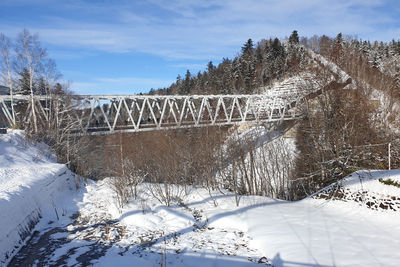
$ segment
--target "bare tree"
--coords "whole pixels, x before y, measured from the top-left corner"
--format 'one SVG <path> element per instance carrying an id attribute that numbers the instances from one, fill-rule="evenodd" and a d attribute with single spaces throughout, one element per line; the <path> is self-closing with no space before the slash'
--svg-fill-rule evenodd
<path id="1" fill-rule="evenodd" d="M 42 77 L 45 83 L 45 93 L 48 97 L 45 104 L 46 106 L 46 110 L 48 111 L 49 117 L 53 114 L 54 105 L 55 101 L 51 101 L 52 98 L 53 100 L 53 94 L 58 92 L 57 91 L 57 87 L 61 87 L 61 91 L 67 94 L 69 93 L 68 90 L 68 85 L 63 86 L 56 82 L 62 77 L 62 76 L 60 72 L 58 70 L 55 61 L 52 59 L 47 59 L 43 65 L 43 70 Z M 50 125 L 51 121 L 49 118 L 48 122 L 48 126 L 50 129 Z"/>
<path id="2" fill-rule="evenodd" d="M 35 109 L 35 104 L 33 96 L 34 94 L 34 89 L 33 84 L 39 68 L 41 68 L 43 62 L 47 55 L 46 49 L 42 48 L 38 38 L 37 34 L 32 35 L 26 28 L 18 36 L 15 48 L 17 56 L 17 60 L 16 67 L 20 70 L 24 69 L 28 70 L 29 76 L 29 86 L 31 98 L 31 105 L 34 128 L 35 133 L 39 132 L 38 131 L 37 120 Z"/>
<path id="3" fill-rule="evenodd" d="M 2 70 L 6 70 L 7 74 L 7 78 L 6 78 L 8 86 L 9 86 L 11 99 L 12 122 L 15 126 L 16 123 L 14 107 L 13 96 L 13 79 L 11 69 L 11 57 L 10 52 L 12 45 L 12 44 L 11 40 L 2 33 L 0 33 L 0 51 L 2 59 L 2 63 L 0 66 Z"/>
<path id="4" fill-rule="evenodd" d="M 46 93 L 47 95 L 51 94 L 51 90 L 50 89 L 55 86 L 57 82 L 62 76 L 62 75 L 57 68 L 57 66 L 54 60 L 52 59 L 48 59 L 44 62 L 43 67 L 43 74 L 42 74 L 48 85 L 48 86 L 46 89 Z"/>

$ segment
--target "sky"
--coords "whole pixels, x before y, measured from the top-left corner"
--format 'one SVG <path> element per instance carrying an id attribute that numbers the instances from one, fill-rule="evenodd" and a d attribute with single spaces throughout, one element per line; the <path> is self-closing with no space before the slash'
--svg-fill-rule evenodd
<path id="1" fill-rule="evenodd" d="M 389 41 L 393 39 L 400 40 L 400 1 L 396 0 L 213 0 L 149 0 L 145 1 L 125 0 L 0 0 L 0 32 L 14 39 L 25 27 L 32 33 L 38 33 L 42 46 L 47 48 L 49 57 L 55 60 L 63 76 L 61 81 L 70 82 L 72 90 L 78 94 L 129 94 L 146 93 L 152 88 L 168 87 L 179 75 L 184 76 L 187 69 L 193 74 L 206 69 L 207 62 L 211 61 L 216 65 L 224 58 L 233 58 L 239 53 L 242 45 L 250 38 L 255 42 L 272 37 L 284 38 L 290 35 L 293 30 L 297 30 L 300 36 L 326 35 L 334 37 L 340 32 L 363 39 Z"/>

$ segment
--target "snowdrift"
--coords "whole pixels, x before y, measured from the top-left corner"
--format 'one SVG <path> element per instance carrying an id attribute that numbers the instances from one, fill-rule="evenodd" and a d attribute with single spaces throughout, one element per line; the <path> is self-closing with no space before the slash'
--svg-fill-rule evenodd
<path id="1" fill-rule="evenodd" d="M 63 204 L 63 194 L 68 196 L 68 191 L 75 187 L 73 174 L 69 171 L 65 165 L 56 163 L 56 159 L 49 151 L 48 147 L 43 144 L 33 144 L 26 140 L 22 131 L 9 131 L 9 133 L 4 135 L 0 135 L 0 212 L 1 216 L 0 221 L 0 265 L 5 265 L 24 243 L 40 219 L 45 216 L 49 223 L 61 219 L 69 208 L 67 203 Z"/>

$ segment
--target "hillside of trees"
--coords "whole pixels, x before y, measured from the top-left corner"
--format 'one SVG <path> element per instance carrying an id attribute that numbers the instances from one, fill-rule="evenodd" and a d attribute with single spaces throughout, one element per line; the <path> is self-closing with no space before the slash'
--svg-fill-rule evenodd
<path id="1" fill-rule="evenodd" d="M 255 46 L 251 38 L 242 46 L 240 54 L 232 60 L 227 58 L 223 58 L 222 62 L 216 66 L 210 61 L 207 66 L 207 70 L 193 75 L 188 69 L 183 78 L 179 74 L 176 81 L 168 88 L 156 90 L 151 90 L 149 94 L 249 94 L 254 93 L 257 88 L 265 86 L 275 79 L 295 73 L 304 66 L 306 60 L 304 47 L 299 45 L 299 36 L 295 30 L 287 41 L 283 43 L 277 38 L 266 40 L 261 40 Z"/>
<path id="2" fill-rule="evenodd" d="M 241 53 L 233 59 L 223 58 L 221 63 L 216 66 L 210 61 L 205 71 L 192 74 L 188 69 L 184 77 L 178 75 L 176 82 L 167 88 L 151 90 L 149 94 L 235 94 L 258 93 L 259 89 L 268 85 L 275 80 L 293 75 L 310 67 L 310 60 L 307 55 L 307 48 L 326 57 L 352 75 L 351 66 L 345 66 L 351 64 L 358 64 L 360 68 L 364 68 L 364 78 L 368 77 L 370 72 L 380 72 L 380 75 L 388 75 L 395 81 L 398 89 L 400 82 L 400 42 L 393 39 L 390 43 L 365 41 L 349 36 L 343 37 L 340 32 L 334 39 L 327 36 L 299 37 L 297 31 L 293 31 L 289 38 L 283 41 L 277 38 L 264 39 L 255 44 L 251 38 L 242 46 Z"/>

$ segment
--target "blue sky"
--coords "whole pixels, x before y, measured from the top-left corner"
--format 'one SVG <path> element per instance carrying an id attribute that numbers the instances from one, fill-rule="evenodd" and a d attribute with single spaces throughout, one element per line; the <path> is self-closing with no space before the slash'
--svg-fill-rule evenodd
<path id="1" fill-rule="evenodd" d="M 309 36 L 326 34 L 334 37 L 339 32 L 371 40 L 383 40 L 400 39 L 400 1 L 396 0 L 267 0 L 208 1 L 204 0 L 149 0 L 145 1 L 79 0 L 0 0 L 0 31 L 13 39 L 25 27 L 32 33 L 38 33 L 43 46 L 47 48 L 51 58 L 55 59 L 65 81 L 72 81 L 71 87 L 78 94 L 133 94 L 147 91 L 151 88 L 165 87 L 174 82 L 178 74 L 184 75 L 188 69 L 194 74 L 205 69 L 207 62 L 211 61 L 218 63 L 224 57 L 233 58 L 247 39 L 251 38 L 256 42 L 264 38 L 274 37 L 283 38 L 296 29 L 301 36 Z"/>

